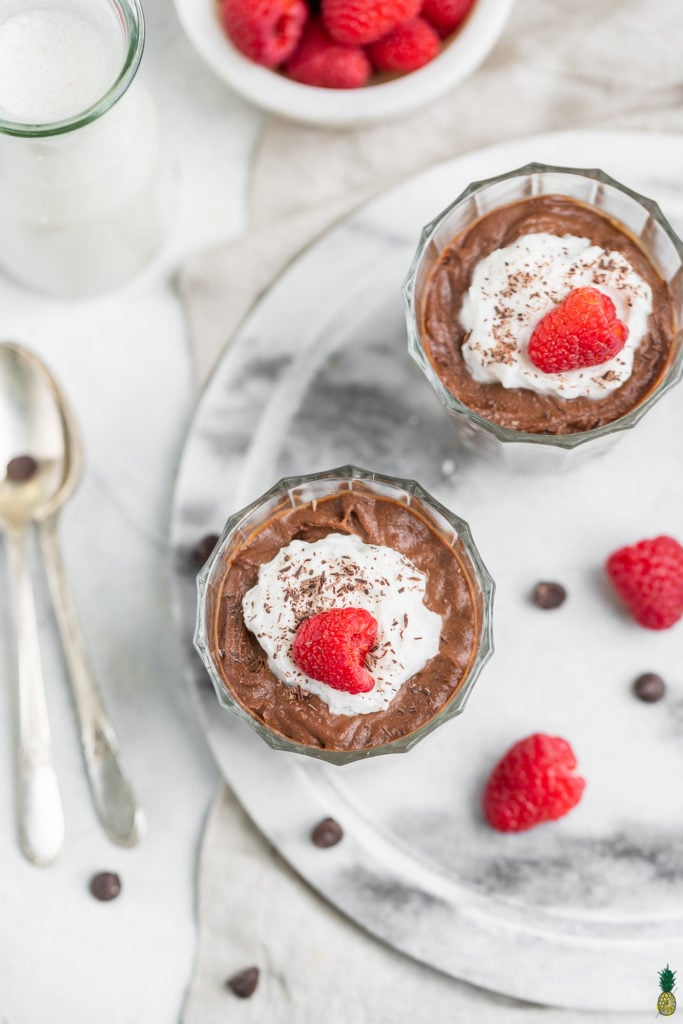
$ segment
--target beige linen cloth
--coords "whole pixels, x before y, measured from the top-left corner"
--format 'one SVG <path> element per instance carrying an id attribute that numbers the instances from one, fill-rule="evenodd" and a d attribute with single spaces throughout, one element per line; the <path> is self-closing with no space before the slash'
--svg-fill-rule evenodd
<path id="1" fill-rule="evenodd" d="M 517 0 L 505 34 L 479 71 L 443 99 L 404 119 L 364 129 L 333 132 L 272 120 L 267 124 L 251 170 L 250 229 L 243 238 L 190 260 L 179 275 L 179 287 L 187 307 L 199 384 L 203 381 L 249 307 L 296 252 L 344 212 L 402 178 L 442 159 L 504 139 L 551 130 L 601 127 L 683 131 L 683 0 Z M 303 1024 L 323 1019 L 329 1024 L 399 1024 L 424 1021 L 535 1022 L 547 1024 L 591 1023 L 593 1016 L 526 1006 L 494 996 L 418 965 L 373 940 L 321 900 L 286 865 L 251 824 L 226 786 L 218 795 L 209 817 L 199 865 L 199 943 L 195 971 L 184 1012 L 184 1024 L 216 1024 L 231 1021 Z M 250 964 L 261 966 L 259 988 L 250 1000 L 240 1001 L 224 988 L 225 977 Z M 599 1014 L 601 1022 L 623 1020 L 623 1016 Z"/>

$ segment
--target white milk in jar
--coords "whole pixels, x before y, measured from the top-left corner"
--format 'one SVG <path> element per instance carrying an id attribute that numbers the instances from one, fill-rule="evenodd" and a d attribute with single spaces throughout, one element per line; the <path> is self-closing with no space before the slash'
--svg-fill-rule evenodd
<path id="1" fill-rule="evenodd" d="M 157 251 L 164 237 L 168 216 L 169 185 L 161 154 L 156 110 L 143 84 L 135 77 L 143 49 L 144 27 L 138 0 L 3 0 L 0 10 L 0 268 L 23 283 L 59 295 L 82 295 L 111 288 L 135 274 Z"/>

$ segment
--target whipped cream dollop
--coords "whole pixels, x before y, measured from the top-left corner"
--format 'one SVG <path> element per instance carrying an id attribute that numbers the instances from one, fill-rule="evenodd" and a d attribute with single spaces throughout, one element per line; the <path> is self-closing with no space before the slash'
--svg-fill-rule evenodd
<path id="1" fill-rule="evenodd" d="M 366 714 L 386 709 L 403 684 L 420 670 L 438 652 L 442 619 L 424 605 L 426 577 L 410 560 L 392 548 L 367 544 L 356 536 L 333 533 L 313 543 L 295 540 L 281 549 L 272 560 L 260 566 L 257 584 L 244 595 L 242 606 L 245 624 L 254 634 L 267 655 L 269 668 L 284 683 L 318 695 L 334 714 Z M 351 694 L 310 678 L 298 668 L 291 656 L 294 636 L 301 621 L 320 612 L 343 607 L 362 608 L 371 613 L 379 623 L 376 643 L 365 662 L 375 681 L 375 687 L 367 693 Z"/>
<path id="2" fill-rule="evenodd" d="M 476 265 L 470 287 L 463 301 L 460 318 L 462 325 L 469 333 L 462 347 L 463 358 L 473 379 L 483 383 L 499 383 L 508 388 L 524 388 L 566 399 L 583 398 L 599 399 L 621 386 L 632 374 L 634 353 L 647 332 L 648 318 L 652 311 L 652 290 L 623 255 L 591 244 L 589 239 L 571 235 L 557 236 L 545 232 L 523 235 L 510 245 L 492 252 Z M 531 362 L 527 353 L 530 338 L 539 321 L 573 290 L 582 287 L 596 287 L 614 302 L 618 318 L 628 327 L 628 339 L 617 356 L 597 366 L 555 373 L 544 373 Z"/>

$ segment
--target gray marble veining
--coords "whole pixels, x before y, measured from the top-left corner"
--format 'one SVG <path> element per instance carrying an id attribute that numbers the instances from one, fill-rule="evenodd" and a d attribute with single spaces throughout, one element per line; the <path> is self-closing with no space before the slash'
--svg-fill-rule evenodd
<path id="1" fill-rule="evenodd" d="M 668 168 L 662 208 L 683 227 L 682 146 L 672 137 L 582 133 L 547 138 L 542 144 L 516 141 L 489 153 L 433 168 L 382 197 L 331 230 L 293 263 L 244 323 L 204 394 L 187 443 L 178 481 L 173 519 L 178 613 L 184 645 L 189 650 L 194 614 L 194 580 L 188 554 L 196 540 L 283 475 L 327 468 L 352 460 L 365 467 L 415 477 L 470 522 L 476 541 L 497 582 L 496 655 L 478 683 L 466 711 L 405 756 L 385 757 L 339 770 L 273 751 L 218 706 L 196 663 L 189 675 L 206 732 L 220 765 L 257 824 L 302 875 L 349 915 L 384 940 L 448 973 L 519 998 L 577 1008 L 630 1010 L 652 1007 L 652 974 L 667 962 L 683 962 L 683 778 L 681 630 L 650 634 L 630 622 L 604 584 L 600 567 L 615 546 L 662 532 L 683 536 L 683 396 L 675 390 L 608 454 L 562 477 L 513 477 L 460 450 L 440 405 L 406 355 L 399 290 L 420 227 L 468 182 L 533 159 L 603 168 L 646 194 L 656 194 L 648 167 Z M 533 730 L 562 735 L 571 740 L 589 786 L 579 807 L 563 821 L 516 837 L 496 834 L 482 822 L 478 804 L 483 779 L 504 748 Z M 328 813 L 342 821 L 347 834 L 332 858 L 322 859 L 306 838 L 312 823 Z M 571 598 L 558 612 L 542 613 L 528 602 L 528 591 L 540 577 L 564 581 Z M 669 698 L 657 706 L 642 705 L 629 694 L 632 678 L 646 669 L 661 672 L 669 682 Z"/>

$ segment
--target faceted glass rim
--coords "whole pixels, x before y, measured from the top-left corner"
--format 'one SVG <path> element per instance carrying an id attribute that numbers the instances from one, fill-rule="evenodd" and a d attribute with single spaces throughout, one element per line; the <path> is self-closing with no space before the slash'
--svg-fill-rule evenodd
<path id="1" fill-rule="evenodd" d="M 0 118 L 0 134 L 23 138 L 41 138 L 62 135 L 86 126 L 100 118 L 104 114 L 117 102 L 129 87 L 139 67 L 145 45 L 145 20 L 140 0 L 109 0 L 116 9 L 125 31 L 126 51 L 122 67 L 113 83 L 96 102 L 72 117 L 48 123 L 26 123 Z"/>
<path id="2" fill-rule="evenodd" d="M 402 288 L 408 335 L 408 351 L 418 365 L 447 409 L 459 414 L 505 443 L 523 443 L 572 450 L 596 439 L 633 428 L 658 400 L 683 379 L 683 344 L 679 349 L 657 385 L 638 406 L 620 418 L 602 426 L 578 433 L 559 435 L 527 433 L 502 426 L 472 410 L 447 388 L 436 372 L 424 348 L 419 327 L 421 311 L 416 308 L 416 279 L 423 259 L 437 231 L 443 222 L 458 206 L 480 190 L 511 179 L 539 174 L 563 174 L 587 178 L 612 187 L 633 199 L 648 212 L 669 238 L 683 266 L 683 243 L 661 210 L 657 202 L 624 185 L 600 169 L 568 167 L 531 162 L 509 172 L 472 182 L 444 209 L 422 229 L 418 245 Z"/>
<path id="3" fill-rule="evenodd" d="M 349 464 L 331 470 L 283 478 L 252 502 L 228 518 L 214 550 L 197 576 L 197 611 L 194 635 L 194 645 L 210 677 L 220 705 L 244 721 L 273 748 L 305 755 L 334 764 L 345 764 L 383 754 L 406 752 L 445 721 L 461 714 L 479 676 L 494 651 L 492 618 L 495 583 L 484 563 L 472 536 L 469 524 L 437 500 L 415 480 L 377 473 Z M 454 531 L 462 543 L 470 562 L 473 581 L 478 586 L 481 599 L 481 621 L 479 631 L 479 648 L 470 666 L 467 676 L 453 696 L 430 720 L 412 732 L 388 743 L 359 750 L 337 751 L 300 744 L 270 729 L 251 716 L 228 691 L 210 653 L 207 631 L 207 605 L 210 580 L 230 540 L 252 514 L 273 499 L 284 497 L 293 489 L 321 481 L 343 485 L 355 481 L 382 484 L 419 500 L 426 508 L 442 517 Z"/>

